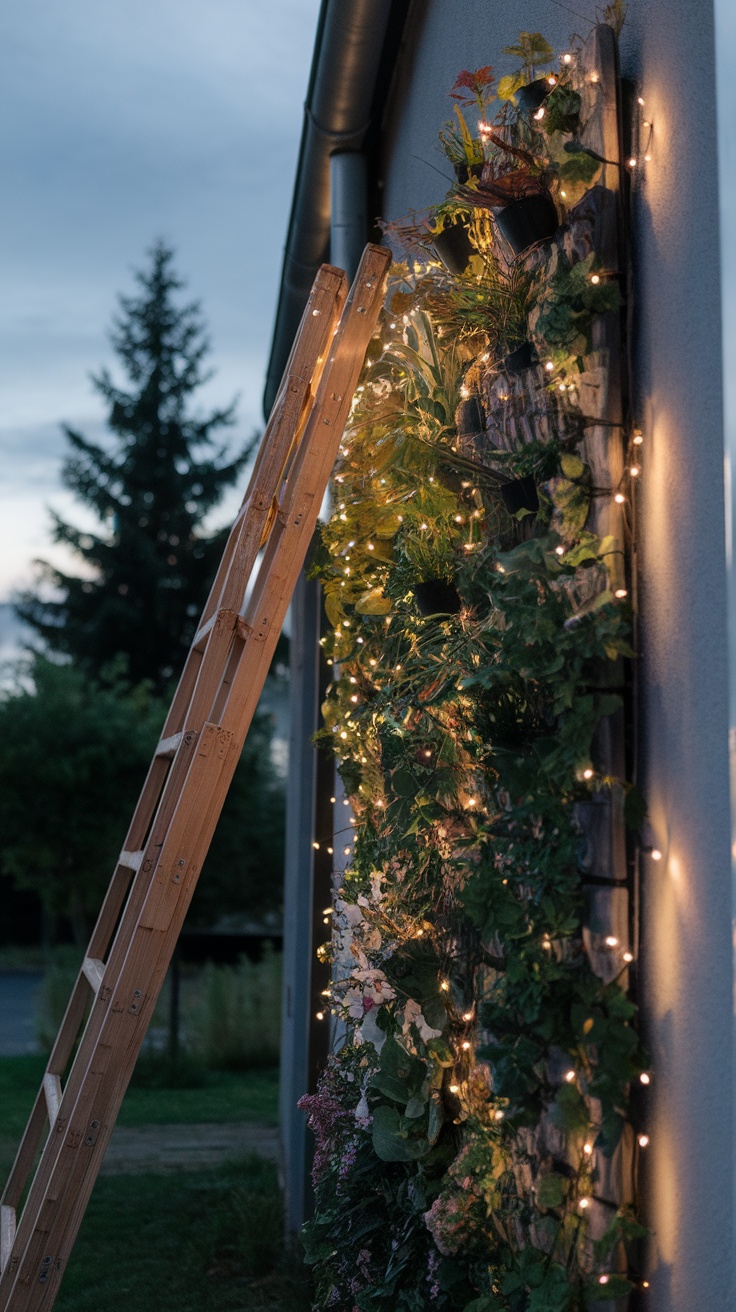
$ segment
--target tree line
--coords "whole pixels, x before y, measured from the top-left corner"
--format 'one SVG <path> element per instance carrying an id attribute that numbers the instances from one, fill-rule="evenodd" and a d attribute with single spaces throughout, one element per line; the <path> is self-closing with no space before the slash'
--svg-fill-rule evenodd
<path id="1" fill-rule="evenodd" d="M 36 585 L 15 599 L 15 611 L 34 637 L 0 698 L 0 872 L 40 897 L 50 934 L 66 919 L 81 946 L 86 942 L 90 922 L 100 904 L 229 530 L 207 528 L 207 518 L 244 471 L 258 439 L 250 440 L 232 457 L 220 435 L 235 423 L 235 403 L 203 414 L 192 404 L 194 396 L 211 375 L 205 364 L 210 347 L 199 302 L 181 303 L 173 250 L 161 240 L 152 247 L 145 267 L 136 273 L 136 294 L 120 297 L 110 339 L 126 382 L 121 386 L 105 368 L 91 378 L 107 409 L 107 440 L 95 443 L 67 425 L 62 483 L 94 517 L 96 531 L 82 530 L 52 511 L 52 538 L 78 561 L 78 573 L 68 573 L 46 561 L 38 561 Z M 251 730 L 190 911 L 190 920 L 208 926 L 225 917 L 259 917 L 281 904 L 284 788 L 272 760 L 270 718 L 259 712 Z"/>

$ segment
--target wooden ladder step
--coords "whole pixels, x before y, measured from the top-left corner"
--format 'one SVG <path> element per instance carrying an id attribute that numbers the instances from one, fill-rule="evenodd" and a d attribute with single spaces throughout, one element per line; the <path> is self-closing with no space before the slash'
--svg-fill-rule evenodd
<path id="1" fill-rule="evenodd" d="M 5 1269 L 12 1250 L 16 1232 L 16 1208 L 3 1203 L 0 1207 L 0 1274 Z"/>
<path id="2" fill-rule="evenodd" d="M 104 963 L 98 959 L 85 956 L 82 967 L 82 972 L 89 983 L 94 993 L 98 994 L 105 968 Z"/>
<path id="3" fill-rule="evenodd" d="M 48 1072 L 44 1076 L 43 1081 L 43 1085 L 49 1119 L 50 1129 L 53 1129 L 58 1114 L 62 1096 L 61 1084 L 61 1080 L 59 1075 Z"/>
<path id="4" fill-rule="evenodd" d="M 183 732 L 179 732 L 168 737 L 160 739 L 155 751 L 155 757 L 160 758 L 173 757 L 177 750 L 183 737 Z"/>
<path id="5" fill-rule="evenodd" d="M 124 850 L 120 853 L 118 864 L 133 871 L 138 871 L 143 861 L 144 853 L 144 849 L 139 849 L 134 851 Z"/>

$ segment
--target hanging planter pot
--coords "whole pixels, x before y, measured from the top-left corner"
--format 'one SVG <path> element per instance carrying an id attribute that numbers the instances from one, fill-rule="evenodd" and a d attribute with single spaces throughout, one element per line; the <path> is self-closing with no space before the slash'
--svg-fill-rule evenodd
<path id="1" fill-rule="evenodd" d="M 509 244 L 516 256 L 520 255 L 530 247 L 552 237 L 559 226 L 557 212 L 551 197 L 548 193 L 539 193 L 523 197 L 497 211 L 495 217 L 499 231 Z"/>
<path id="2" fill-rule="evenodd" d="M 414 585 L 413 590 L 418 610 L 423 617 L 439 614 L 457 614 L 461 608 L 462 604 L 460 596 L 454 584 L 450 581 L 439 579 L 431 579 Z"/>
<path id="3" fill-rule="evenodd" d="M 519 374 L 526 370 L 535 366 L 540 361 L 534 344 L 530 341 L 525 341 L 503 358 L 502 367 L 505 373 Z"/>
<path id="4" fill-rule="evenodd" d="M 464 273 L 471 258 L 475 252 L 475 248 L 470 238 L 468 227 L 463 220 L 458 219 L 434 237 L 433 244 L 435 252 L 449 273 L 454 276 L 460 276 Z"/>
<path id="5" fill-rule="evenodd" d="M 520 112 L 525 115 L 530 115 L 537 111 L 551 92 L 554 85 L 549 82 L 548 78 L 544 77 L 536 80 L 516 90 L 514 94 Z"/>
<path id="6" fill-rule="evenodd" d="M 506 509 L 511 516 L 523 511 L 535 513 L 539 510 L 539 500 L 535 480 L 531 475 L 501 485 L 500 490 Z"/>

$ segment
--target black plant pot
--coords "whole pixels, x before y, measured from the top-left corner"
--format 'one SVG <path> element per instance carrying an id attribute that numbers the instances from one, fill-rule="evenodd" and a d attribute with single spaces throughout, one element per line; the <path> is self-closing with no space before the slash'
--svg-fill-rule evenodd
<path id="1" fill-rule="evenodd" d="M 437 614 L 457 614 L 461 608 L 462 602 L 454 583 L 439 579 L 434 579 L 415 584 L 413 590 L 418 609 L 421 615 L 425 617 Z"/>
<path id="2" fill-rule="evenodd" d="M 539 360 L 534 344 L 530 341 L 525 341 L 503 359 L 503 370 L 507 373 L 518 374 L 538 364 Z"/>
<path id="3" fill-rule="evenodd" d="M 436 254 L 450 274 L 454 276 L 459 276 L 463 274 L 475 250 L 470 238 L 467 226 L 462 220 L 457 220 L 434 238 L 433 243 Z"/>
<path id="4" fill-rule="evenodd" d="M 547 78 L 540 78 L 518 89 L 515 93 L 517 104 L 521 113 L 527 115 L 534 113 L 542 104 L 553 89 Z"/>
<path id="5" fill-rule="evenodd" d="M 535 481 L 531 475 L 520 479 L 516 479 L 501 486 L 500 490 L 506 509 L 511 516 L 521 511 L 536 513 L 539 509 L 539 501 Z"/>
<path id="6" fill-rule="evenodd" d="M 519 255 L 530 247 L 553 236 L 558 227 L 557 211 L 549 194 L 538 194 L 525 197 L 506 206 L 496 213 L 496 222 L 499 230 L 511 247 L 515 255 Z"/>

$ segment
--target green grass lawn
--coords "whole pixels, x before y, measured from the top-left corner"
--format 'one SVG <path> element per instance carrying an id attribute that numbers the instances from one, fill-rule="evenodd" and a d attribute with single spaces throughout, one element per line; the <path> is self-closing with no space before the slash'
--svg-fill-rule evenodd
<path id="1" fill-rule="evenodd" d="M 210 1071 L 200 1073 L 194 1087 L 159 1087 L 144 1065 L 143 1074 L 148 1076 L 145 1085 L 134 1081 L 127 1091 L 118 1119 L 120 1125 L 169 1124 L 239 1121 L 258 1121 L 271 1126 L 277 1123 L 278 1095 L 278 1071 L 273 1069 L 238 1072 Z M 0 1057 L 0 1134 L 16 1137 L 21 1134 L 43 1075 L 46 1060 L 41 1056 Z"/>
<path id="2" fill-rule="evenodd" d="M 255 1158 L 219 1171 L 102 1177 L 96 1184 L 56 1305 L 57 1312 L 188 1312 L 305 1312 L 310 1304 L 305 1268 L 298 1258 L 285 1256 L 280 1195 L 274 1165 Z"/>
<path id="3" fill-rule="evenodd" d="M 306 1312 L 310 1305 L 307 1273 L 299 1258 L 285 1253 L 280 1192 L 274 1165 L 255 1157 L 219 1169 L 107 1176 L 98 1178 L 55 1306 L 58 1312 Z M 142 1070 L 148 1084 L 129 1087 L 118 1122 L 127 1125 L 248 1121 L 276 1124 L 279 1073 L 270 1069 L 239 1073 L 206 1072 L 195 1087 L 149 1087 L 156 1072 Z M 0 1172 L 7 1174 L 44 1070 L 43 1057 L 0 1058 Z"/>

